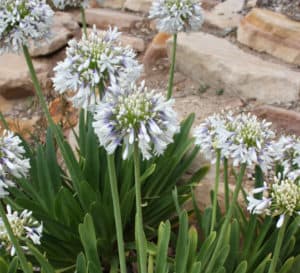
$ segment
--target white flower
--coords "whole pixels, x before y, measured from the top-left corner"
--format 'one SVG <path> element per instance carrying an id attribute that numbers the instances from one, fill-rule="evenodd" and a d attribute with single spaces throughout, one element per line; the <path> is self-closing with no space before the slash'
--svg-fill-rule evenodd
<path id="1" fill-rule="evenodd" d="M 243 113 L 234 118 L 234 120 L 228 125 L 228 129 L 234 132 L 232 143 L 230 147 L 230 155 L 233 160 L 233 165 L 238 166 L 241 164 L 247 164 L 247 167 L 251 168 L 259 164 L 263 171 L 266 171 L 270 169 L 273 163 L 273 159 L 272 154 L 270 149 L 271 145 L 271 142 L 275 135 L 273 131 L 270 129 L 271 123 L 266 122 L 265 120 L 259 121 L 255 115 L 247 114 Z"/>
<path id="2" fill-rule="evenodd" d="M 83 37 L 79 42 L 74 39 L 69 42 L 69 47 L 67 48 L 65 60 L 61 62 L 54 68 L 55 74 L 53 79 L 55 90 L 62 93 L 70 90 L 76 92 L 71 99 L 75 107 L 82 108 L 88 108 L 96 104 L 101 100 L 97 91 L 101 83 L 107 86 L 111 83 L 121 83 L 125 81 L 131 82 L 136 80 L 142 69 L 135 58 L 135 53 L 128 47 L 121 47 L 118 43 L 118 38 L 120 34 L 116 29 L 110 29 L 105 32 L 99 32 L 94 28 L 87 38 Z"/>
<path id="3" fill-rule="evenodd" d="M 40 240 L 42 235 L 43 226 L 37 221 L 32 218 L 32 212 L 27 210 L 22 211 L 20 215 L 15 210 L 14 213 L 8 204 L 7 207 L 7 217 L 10 225 L 12 229 L 13 233 L 18 240 L 24 250 L 27 250 L 26 243 L 21 243 L 28 239 L 32 241 L 33 244 L 38 245 L 40 244 Z M 15 255 L 15 249 L 11 241 L 7 232 L 4 224 L 2 218 L 0 218 L 0 248 L 3 248 L 13 256 Z"/>
<path id="4" fill-rule="evenodd" d="M 0 138 L 0 198 L 1 198 L 8 194 L 6 189 L 10 186 L 12 186 L 15 184 L 10 180 L 14 177 L 17 178 L 21 178 L 22 176 L 26 176 L 30 167 L 29 159 L 24 157 L 25 152 L 24 148 L 20 145 L 21 143 L 21 139 L 13 134 L 14 133 L 5 130 L 3 134 Z"/>
<path id="5" fill-rule="evenodd" d="M 88 5 L 89 0 L 52 0 L 53 3 L 56 8 L 61 9 L 65 9 L 66 7 L 70 7 L 74 8 L 79 7 L 87 7 Z"/>
<path id="6" fill-rule="evenodd" d="M 200 146 L 201 150 L 206 158 L 215 164 L 216 158 L 216 154 L 217 150 L 220 150 L 221 156 L 223 158 L 229 158 L 229 148 L 231 144 L 231 139 L 234 133 L 228 130 L 227 131 L 227 126 L 228 122 L 232 119 L 231 112 L 227 115 L 219 114 L 215 114 L 209 117 L 195 129 L 194 134 L 195 140 L 195 144 Z"/>
<path id="7" fill-rule="evenodd" d="M 283 167 L 282 173 L 284 177 L 288 175 L 290 179 L 295 179 L 300 176 L 300 140 L 298 137 L 294 136 L 281 136 L 278 141 L 274 141 L 272 144 L 272 150 L 274 158 L 277 162 L 277 163 Z"/>
<path id="8" fill-rule="evenodd" d="M 96 133 L 99 139 L 100 145 L 104 147 L 109 154 L 112 154 L 118 146 L 124 144 L 123 158 L 126 159 L 132 154 L 134 143 L 137 143 L 140 150 L 144 158 L 148 159 L 155 155 L 161 155 L 164 151 L 169 143 L 173 142 L 173 135 L 179 131 L 179 124 L 177 120 L 176 114 L 172 108 L 174 100 L 165 100 L 164 96 L 153 91 L 148 91 L 143 82 L 140 86 L 132 85 L 126 88 L 115 85 L 114 84 L 106 94 L 104 100 L 97 106 L 93 124 Z"/>
<path id="9" fill-rule="evenodd" d="M 184 32 L 195 31 L 199 30 L 204 21 L 203 11 L 202 11 L 199 0 L 154 0 L 151 8 L 149 17 L 152 19 L 157 19 L 157 28 L 162 32 L 166 32 L 171 34 L 175 34 L 179 32 Z"/>
<path id="10" fill-rule="evenodd" d="M 8 52 L 19 53 L 24 45 L 28 46 L 30 41 L 38 42 L 41 40 L 49 37 L 51 21 L 54 13 L 44 0 L 0 0 L 0 54 Z"/>
<path id="11" fill-rule="evenodd" d="M 265 185 L 264 187 L 257 189 L 253 190 L 252 195 L 260 192 L 264 193 L 263 199 L 257 199 L 252 196 L 248 196 L 247 198 L 249 202 L 248 206 L 248 210 L 252 213 L 259 214 L 266 214 L 275 217 L 279 216 L 277 223 L 277 227 L 280 228 L 284 221 L 286 216 L 300 215 L 300 185 L 298 180 L 286 179 L 280 179 L 280 177 L 275 177 L 274 180 L 270 186 Z"/>

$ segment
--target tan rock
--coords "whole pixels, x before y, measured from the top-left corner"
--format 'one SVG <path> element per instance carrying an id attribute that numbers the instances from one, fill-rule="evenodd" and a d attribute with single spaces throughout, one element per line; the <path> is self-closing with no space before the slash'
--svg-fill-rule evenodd
<path id="1" fill-rule="evenodd" d="M 7 99 L 16 99 L 36 94 L 35 93 L 34 88 L 31 79 L 28 68 L 23 55 L 11 54 L 5 54 L 0 57 L 0 95 Z M 51 59 L 45 58 L 35 58 L 33 62 L 37 75 L 44 92 L 46 92 L 51 89 L 52 84 L 51 77 L 53 74 L 53 67 L 56 65 L 57 61 L 62 59 L 64 55 L 64 52 L 57 52 Z"/>
<path id="2" fill-rule="evenodd" d="M 134 49 L 135 51 L 139 52 L 143 52 L 145 49 L 145 45 L 144 40 L 140 38 L 127 35 L 122 34 L 120 38 L 121 43 L 123 46 L 127 46 L 127 45 Z"/>
<path id="3" fill-rule="evenodd" d="M 152 4 L 152 0 L 126 0 L 124 6 L 126 9 L 138 12 L 142 12 L 146 13 L 150 11 L 149 10 Z"/>
<path id="4" fill-rule="evenodd" d="M 209 24 L 210 25 L 217 27 L 221 29 L 236 27 L 239 25 L 241 18 L 242 20 L 242 14 L 241 16 L 240 12 L 242 9 L 243 5 L 243 1 L 241 0 L 227 0 L 227 1 L 220 3 L 213 8 L 213 9 L 209 11 L 205 11 L 205 22 Z"/>
<path id="5" fill-rule="evenodd" d="M 260 52 L 265 52 L 290 63 L 300 65 L 300 23 L 292 20 L 281 14 L 262 9 L 254 9 L 242 20 L 238 30 L 238 41 Z"/>
<path id="6" fill-rule="evenodd" d="M 89 4 L 90 7 L 93 8 L 98 8 L 102 7 L 105 8 L 118 9 L 122 9 L 124 5 L 125 0 L 114 0 L 104 1 L 101 3 L 99 3 L 95 0 L 91 0 Z"/>
<path id="7" fill-rule="evenodd" d="M 143 20 L 143 18 L 139 16 L 133 14 L 106 9 L 87 9 L 86 12 L 86 18 L 87 24 L 91 26 L 95 24 L 98 28 L 106 29 L 110 26 L 114 26 L 118 27 L 118 29 L 122 31 L 130 29 L 135 23 Z"/>
<path id="8" fill-rule="evenodd" d="M 276 130 L 281 133 L 290 134 L 294 134 L 298 136 L 300 136 L 300 113 L 292 110 L 289 110 L 269 105 L 262 105 L 252 110 L 252 112 L 262 119 L 265 119 L 272 122 L 272 127 Z"/>
<path id="9" fill-rule="evenodd" d="M 225 39 L 222 39 L 209 34 L 201 33 L 193 33 L 189 34 L 179 34 L 178 39 L 176 66 L 178 70 L 199 83 L 204 82 L 216 90 L 220 89 L 224 89 L 224 93 L 246 98 L 256 98 L 262 101 L 270 103 L 281 101 L 292 101 L 299 98 L 300 84 L 300 71 L 295 71 L 285 66 L 269 62 L 251 54 L 245 52 Z M 168 40 L 168 53 L 171 53 L 172 39 Z"/>
<path id="10" fill-rule="evenodd" d="M 56 12 L 53 20 L 54 20 L 51 31 L 51 36 L 49 40 L 41 42 L 37 44 L 32 44 L 29 50 L 32 57 L 44 56 L 49 55 L 66 46 L 70 38 L 72 38 L 76 33 L 76 32 L 80 30 L 78 23 L 74 20 L 70 14 L 63 12 Z"/>
<path id="11" fill-rule="evenodd" d="M 144 57 L 143 59 L 143 63 L 145 67 L 145 69 L 147 69 L 152 65 L 159 59 L 167 56 L 167 47 L 166 42 L 170 37 L 172 35 L 165 33 L 161 32 L 156 35 L 151 43 L 148 47 Z"/>

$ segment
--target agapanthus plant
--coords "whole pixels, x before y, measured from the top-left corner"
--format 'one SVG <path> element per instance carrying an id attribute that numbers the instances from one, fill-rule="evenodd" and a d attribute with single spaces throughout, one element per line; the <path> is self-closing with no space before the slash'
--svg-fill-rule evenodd
<path id="1" fill-rule="evenodd" d="M 2 198 L 8 194 L 7 188 L 14 185 L 13 178 L 21 178 L 22 176 L 26 176 L 29 170 L 30 166 L 29 159 L 25 157 L 25 151 L 21 143 L 21 139 L 17 136 L 11 132 L 5 130 L 0 138 L 0 198 Z"/>
<path id="2" fill-rule="evenodd" d="M 28 240 L 32 243 L 36 245 L 40 245 L 40 241 L 42 234 L 43 226 L 37 221 L 32 218 L 32 211 L 23 210 L 20 214 L 16 211 L 12 211 L 11 207 L 7 204 L 7 218 L 13 232 L 15 236 L 21 244 L 22 249 L 26 251 L 28 249 L 26 245 L 26 240 Z M 16 250 L 8 234 L 4 223 L 2 218 L 0 218 L 0 250 L 3 249 L 7 252 L 12 256 L 16 255 Z"/>
<path id="3" fill-rule="evenodd" d="M 116 28 L 103 32 L 98 32 L 95 27 L 86 38 L 85 35 L 79 42 L 74 39 L 69 42 L 66 52 L 66 56 L 65 60 L 61 62 L 54 68 L 55 74 L 53 79 L 55 90 L 61 93 L 68 91 L 74 91 L 75 93 L 71 100 L 75 107 L 87 109 L 89 107 L 99 103 L 103 94 L 99 94 L 102 90 L 103 85 L 108 85 L 111 83 L 120 83 L 125 79 L 130 82 L 136 80 L 139 76 L 142 68 L 135 58 L 135 54 L 131 48 L 127 47 L 123 47 L 119 45 L 118 37 L 120 34 Z"/>
<path id="4" fill-rule="evenodd" d="M 113 85 L 106 94 L 104 99 L 97 107 L 93 125 L 98 136 L 100 144 L 111 154 L 115 151 L 118 146 L 124 144 L 123 158 L 126 159 L 132 154 L 134 144 L 136 143 L 142 154 L 145 159 L 149 159 L 154 155 L 161 155 L 169 144 L 173 141 L 173 135 L 179 131 L 179 124 L 177 120 L 175 111 L 172 108 L 173 100 L 166 101 L 160 93 L 155 93 L 155 90 L 149 91 L 145 86 L 143 82 L 140 86 L 132 85 L 124 88 L 117 85 Z"/>
<path id="5" fill-rule="evenodd" d="M 22 51 L 24 45 L 28 46 L 31 41 L 38 42 L 50 36 L 50 28 L 53 16 L 53 12 L 50 7 L 44 0 L 0 0 L 0 54 L 2 53 L 9 52 L 18 53 Z"/>
<path id="6" fill-rule="evenodd" d="M 173 100 L 166 101 L 162 95 L 153 91 L 148 91 L 143 82 L 140 86 L 132 85 L 123 86 L 113 85 L 106 94 L 102 102 L 97 106 L 93 124 L 96 133 L 99 139 L 100 145 L 104 147 L 109 155 L 113 154 L 118 146 L 124 145 L 123 158 L 125 159 L 129 157 L 133 154 L 134 163 L 136 208 L 135 229 L 137 254 L 138 260 L 139 272 L 143 273 L 146 272 L 146 261 L 145 236 L 143 227 L 140 170 L 140 151 L 144 159 L 149 159 L 155 155 L 161 155 L 170 143 L 173 142 L 173 135 L 179 131 L 179 124 L 176 117 L 176 114 L 172 108 Z M 114 161 L 111 156 L 108 156 L 108 160 L 109 172 L 112 183 L 116 185 Z"/>

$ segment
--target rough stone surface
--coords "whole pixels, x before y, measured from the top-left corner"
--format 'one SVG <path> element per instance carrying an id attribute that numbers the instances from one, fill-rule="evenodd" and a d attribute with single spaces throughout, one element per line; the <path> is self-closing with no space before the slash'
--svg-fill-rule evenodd
<path id="1" fill-rule="evenodd" d="M 95 24 L 98 28 L 107 29 L 110 25 L 113 26 L 119 27 L 117 28 L 122 31 L 130 29 L 130 27 L 134 26 L 135 23 L 143 20 L 143 18 L 139 16 L 133 14 L 121 12 L 113 10 L 105 9 L 87 9 L 86 12 L 86 18 L 87 24 L 91 26 Z"/>
<path id="2" fill-rule="evenodd" d="M 143 59 L 143 63 L 146 69 L 147 69 L 152 65 L 159 59 L 167 56 L 167 47 L 166 42 L 170 37 L 172 35 L 165 33 L 161 32 L 156 35 L 153 39 L 153 40 L 148 47 L 146 51 L 145 55 Z"/>
<path id="3" fill-rule="evenodd" d="M 217 90 L 222 89 L 227 93 L 246 98 L 255 98 L 268 103 L 283 101 L 292 101 L 298 99 L 300 88 L 300 71 L 295 71 L 285 66 L 273 63 L 263 60 L 256 56 L 245 52 L 225 39 L 218 38 L 209 34 L 201 33 L 195 33 L 191 34 L 180 34 L 178 38 L 177 57 L 176 66 L 178 70 L 192 78 L 193 80 L 207 84 Z M 168 52 L 170 56 L 172 42 L 171 38 L 168 42 Z"/>
<path id="4" fill-rule="evenodd" d="M 221 3 L 215 6 L 212 10 L 208 11 L 205 11 L 205 22 L 209 24 L 210 25 L 217 27 L 221 29 L 236 27 L 238 26 L 241 19 L 242 19 L 242 14 L 241 16 L 240 12 L 242 9 L 243 5 L 243 1 L 241 0 L 228 0 L 226 1 Z"/>
<path id="5" fill-rule="evenodd" d="M 116 9 L 122 9 L 124 5 L 125 0 L 115 0 L 103 1 L 103 3 L 99 4 L 95 1 L 97 0 L 94 0 L 92 1 L 94 5 L 93 6 L 89 5 L 94 8 L 96 7 L 100 7 Z"/>
<path id="6" fill-rule="evenodd" d="M 52 34 L 51 38 L 47 41 L 42 42 L 37 45 L 33 44 L 30 48 L 30 53 L 32 57 L 44 56 L 49 55 L 66 46 L 70 38 L 72 38 L 76 33 L 76 32 L 80 30 L 78 23 L 74 20 L 70 14 L 62 12 L 56 12 L 54 18 L 52 29 Z"/>
<path id="7" fill-rule="evenodd" d="M 34 88 L 30 76 L 27 65 L 23 56 L 14 54 L 5 54 L 0 57 L 0 95 L 7 99 L 15 99 L 24 97 L 29 96 L 34 94 Z M 41 84 L 44 91 L 50 90 L 52 82 L 50 78 L 53 72 L 52 73 L 53 68 L 57 61 L 61 59 L 64 53 L 56 53 L 51 60 L 44 58 L 33 59 L 33 64 L 37 73 L 38 78 Z"/>
<path id="8" fill-rule="evenodd" d="M 139 52 L 143 52 L 145 49 L 145 45 L 144 40 L 140 38 L 127 35 L 122 34 L 120 38 L 121 42 L 122 45 L 125 46 L 129 45 L 131 47 L 136 51 Z"/>
<path id="9" fill-rule="evenodd" d="M 138 12 L 142 12 L 147 13 L 149 10 L 152 4 L 152 0 L 126 0 L 124 6 L 126 9 Z"/>
<path id="10" fill-rule="evenodd" d="M 265 52 L 290 63 L 300 65 L 300 23 L 292 20 L 281 14 L 262 9 L 253 9 L 241 22 L 237 34 L 238 41 L 260 52 Z"/>
<path id="11" fill-rule="evenodd" d="M 267 120 L 272 122 L 272 127 L 281 133 L 290 134 L 294 134 L 298 136 L 300 136 L 300 113 L 292 110 L 289 110 L 278 107 L 267 105 L 262 105 L 256 108 L 251 111 L 259 117 Z"/>

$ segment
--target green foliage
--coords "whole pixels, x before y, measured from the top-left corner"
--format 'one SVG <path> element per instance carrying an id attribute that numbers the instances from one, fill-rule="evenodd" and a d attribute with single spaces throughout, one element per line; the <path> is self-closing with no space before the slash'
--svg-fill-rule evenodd
<path id="1" fill-rule="evenodd" d="M 78 253 L 84 252 L 86 256 L 88 243 L 84 244 L 88 238 L 84 238 L 83 225 L 87 228 L 88 223 L 92 221 L 98 255 L 104 268 L 109 268 L 117 253 L 112 201 L 107 170 L 106 153 L 104 149 L 100 148 L 92 127 L 92 119 L 90 115 L 86 124 L 82 113 L 80 120 L 78 136 L 76 135 L 78 147 L 76 154 L 70 145 L 63 137 L 62 133 L 58 127 L 55 132 L 48 130 L 45 146 L 39 144 L 33 149 L 27 148 L 32 167 L 29 181 L 22 179 L 18 181 L 18 188 L 11 189 L 12 197 L 9 201 L 14 207 L 30 209 L 36 218 L 43 222 L 44 230 L 42 241 L 42 250 L 55 268 L 65 268 L 73 265 L 80 260 L 80 264 L 83 264 L 83 259 L 78 257 Z M 182 175 L 186 172 L 198 152 L 198 148 L 194 148 L 193 141 L 189 136 L 190 129 L 194 119 L 193 114 L 181 124 L 181 132 L 175 136 L 174 144 L 170 145 L 164 155 L 148 161 L 142 161 L 141 168 L 143 215 L 147 238 L 155 237 L 155 230 L 161 221 L 170 218 L 175 209 L 172 194 L 173 187 L 177 185 L 179 206 L 190 197 L 190 186 L 199 181 L 207 171 L 207 167 L 199 169 L 186 183 L 180 183 Z M 123 161 L 121 157 L 121 148 L 115 155 L 115 160 L 120 198 L 123 227 L 126 242 L 135 241 L 133 236 L 135 209 L 135 197 L 132 159 Z M 93 265 L 88 256 L 84 258 L 91 271 Z M 56 135 L 56 143 L 52 134 Z"/>

